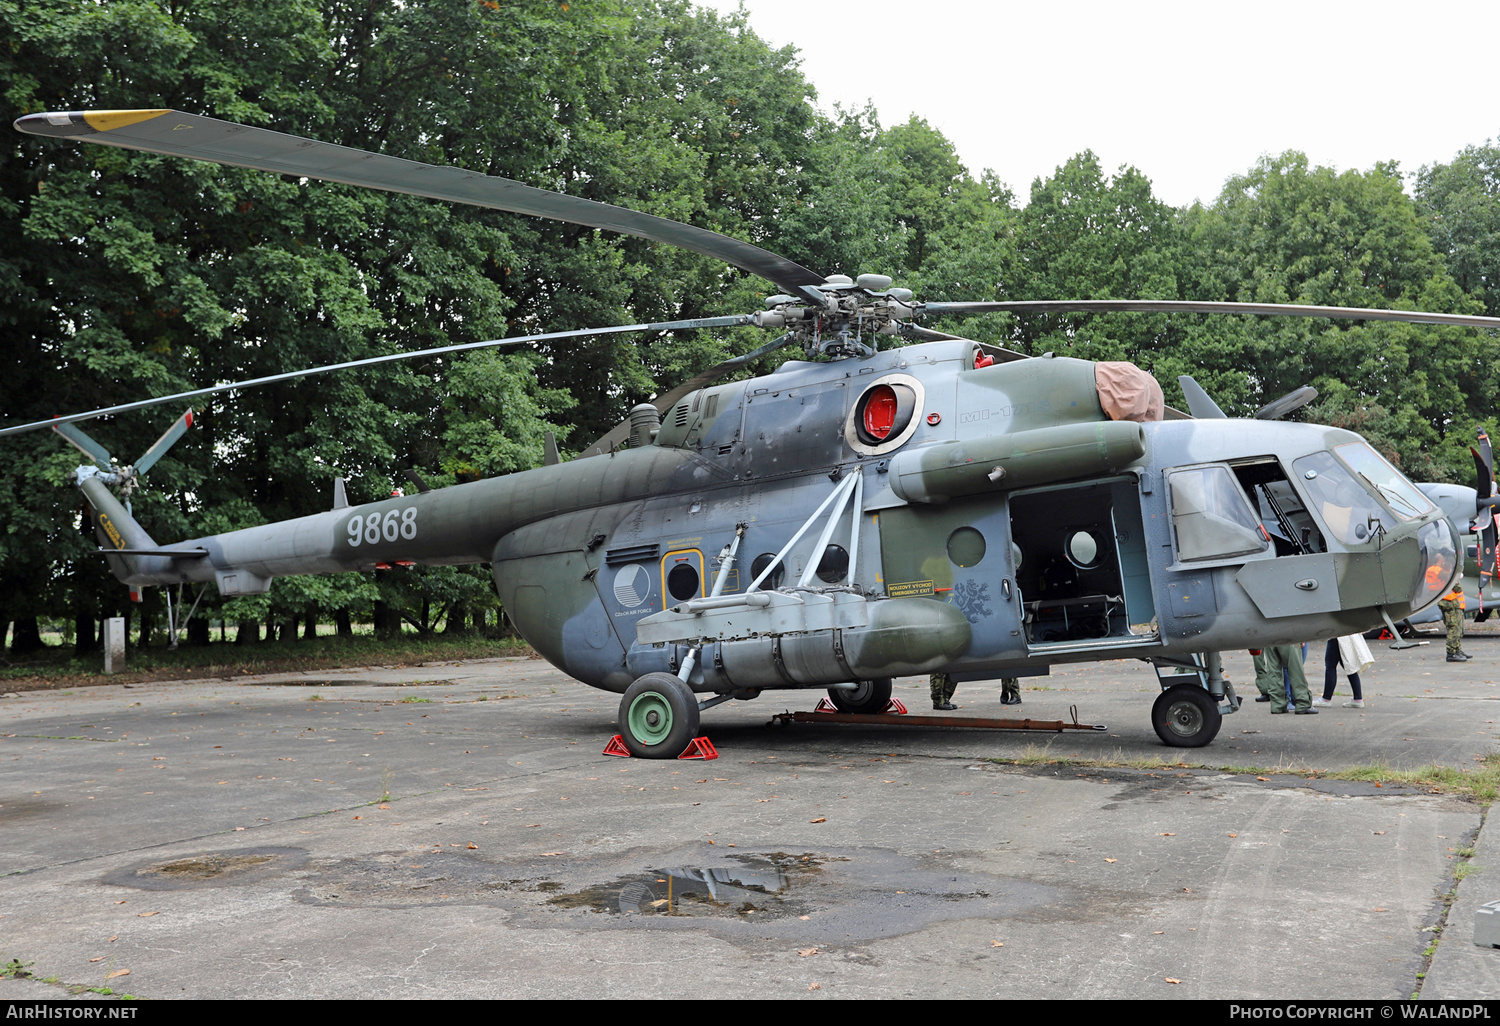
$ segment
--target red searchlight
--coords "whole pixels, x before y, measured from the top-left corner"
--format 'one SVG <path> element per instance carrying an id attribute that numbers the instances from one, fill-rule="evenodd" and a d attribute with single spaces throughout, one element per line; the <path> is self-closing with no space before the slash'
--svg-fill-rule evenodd
<path id="1" fill-rule="evenodd" d="M 854 427 L 860 441 L 867 445 L 877 446 L 887 442 L 893 442 L 911 423 L 916 404 L 916 393 L 909 385 L 877 383 L 869 387 L 858 400 Z"/>
<path id="2" fill-rule="evenodd" d="M 890 386 L 882 385 L 871 390 L 865 401 L 862 417 L 865 433 L 877 440 L 885 440 L 891 433 L 896 419 L 898 403 L 895 393 Z"/>

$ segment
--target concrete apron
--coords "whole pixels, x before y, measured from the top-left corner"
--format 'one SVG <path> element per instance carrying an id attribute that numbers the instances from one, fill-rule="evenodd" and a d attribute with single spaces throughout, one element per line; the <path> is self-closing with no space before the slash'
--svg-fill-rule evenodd
<path id="1" fill-rule="evenodd" d="M 0 909 L 0 962 L 21 961 L 34 978 L 0 980 L 0 998 L 68 997 L 67 984 L 151 997 L 1107 997 L 1468 998 L 1500 995 L 1500 952 L 1472 946 L 1473 907 L 1500 896 L 1500 855 L 1474 802 L 1392 786 L 1305 779 L 1297 770 L 1369 764 L 1470 766 L 1493 750 L 1500 691 L 1500 642 L 1468 638 L 1473 663 L 1445 664 L 1441 643 L 1398 653 L 1377 645 L 1363 711 L 1329 707 L 1317 716 L 1271 716 L 1255 702 L 1248 656 L 1227 655 L 1228 673 L 1248 702 L 1206 750 L 1166 750 L 1148 725 L 1155 678 L 1141 663 L 1114 661 L 1023 682 L 1023 707 L 1001 706 L 998 683 L 959 687 L 960 716 L 1079 718 L 1111 729 L 1058 735 L 800 724 L 766 729 L 771 713 L 814 705 L 817 693 L 783 693 L 706 712 L 703 727 L 722 753 L 716 762 L 652 762 L 601 757 L 618 699 L 586 688 L 537 661 L 512 660 L 42 692 L 0 700 L 0 852 L 6 872 Z M 1477 839 L 1476 866 L 1445 913 L 1460 850 Z M 927 708 L 925 678 L 898 681 L 897 695 L 916 713 Z M 1163 759 L 1151 768 L 1080 768 L 1064 759 Z M 1315 688 L 1321 677 L 1321 645 L 1308 661 Z"/>

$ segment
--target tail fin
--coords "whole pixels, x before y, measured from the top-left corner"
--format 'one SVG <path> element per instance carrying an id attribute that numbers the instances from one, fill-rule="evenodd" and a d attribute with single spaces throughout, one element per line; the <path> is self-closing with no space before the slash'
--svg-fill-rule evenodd
<path id="1" fill-rule="evenodd" d="M 96 536 L 105 550 L 125 550 L 125 554 L 105 556 L 113 575 L 124 583 L 155 583 L 144 580 L 132 580 L 142 574 L 142 559 L 158 548 L 157 544 L 113 494 L 102 479 L 103 475 L 91 467 L 81 467 L 76 472 L 78 488 L 82 491 L 92 510 Z"/>

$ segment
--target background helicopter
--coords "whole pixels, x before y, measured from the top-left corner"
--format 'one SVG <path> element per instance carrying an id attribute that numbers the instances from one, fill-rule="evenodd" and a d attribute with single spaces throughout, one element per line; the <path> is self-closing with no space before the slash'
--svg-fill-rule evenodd
<path id="1" fill-rule="evenodd" d="M 1481 427 L 1477 431 L 1477 446 L 1470 449 L 1475 468 L 1475 487 L 1445 483 L 1423 482 L 1417 485 L 1429 499 L 1443 508 L 1459 538 L 1463 561 L 1462 583 L 1466 598 L 1465 617 L 1480 622 L 1486 621 L 1500 602 L 1500 590 L 1497 586 L 1497 534 L 1494 512 L 1500 504 L 1493 466 L 1493 451 L 1487 430 Z M 1440 622 L 1442 616 L 1435 605 L 1410 616 L 1407 623 L 1414 625 Z"/>
<path id="2" fill-rule="evenodd" d="M 1459 572 L 1455 537 L 1442 511 L 1352 432 L 1309 425 L 1227 420 L 1201 389 L 1187 390 L 1194 418 L 1167 419 L 1158 384 L 1132 364 L 1020 355 L 918 327 L 920 317 L 953 312 L 1063 310 L 1284 314 L 1497 327 L 1500 318 L 1325 307 L 1159 301 L 921 303 L 882 275 L 823 276 L 760 248 L 670 220 L 474 174 L 164 110 L 36 114 L 18 120 L 21 131 L 191 157 L 550 217 L 684 246 L 767 278 L 786 290 L 754 314 L 537 335 L 423 351 L 431 353 L 576 335 L 754 324 L 786 332 L 748 357 L 798 343 L 805 355 L 767 376 L 715 387 L 711 382 L 749 357 L 734 358 L 643 407 L 581 458 L 506 477 L 348 507 L 339 488 L 330 512 L 159 547 L 108 488 L 128 489 L 169 440 L 126 469 L 69 424 L 78 420 L 313 373 L 423 354 L 399 354 L 240 382 L 3 429 L 2 434 L 56 425 L 96 461 L 76 471 L 115 576 L 135 586 L 214 582 L 224 596 L 263 593 L 273 577 L 387 566 L 490 562 L 501 597 L 524 636 L 553 663 L 590 685 L 622 693 L 620 727 L 635 754 L 672 758 L 697 731 L 699 710 L 773 689 L 826 687 L 842 709 L 882 710 L 895 675 L 944 669 L 963 679 L 1044 673 L 1052 663 L 1132 656 L 1152 663 L 1163 680 L 1152 723 L 1168 745 L 1206 745 L 1239 702 L 1220 670 L 1220 650 L 1328 637 L 1404 617 L 1437 599 Z M 880 352 L 872 343 L 893 334 L 926 342 Z M 1270 418 L 1299 401 L 1291 397 L 1263 411 Z"/>

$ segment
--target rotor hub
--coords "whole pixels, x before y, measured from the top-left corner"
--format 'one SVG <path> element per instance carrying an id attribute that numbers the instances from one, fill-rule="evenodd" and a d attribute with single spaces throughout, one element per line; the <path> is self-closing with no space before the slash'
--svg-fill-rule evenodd
<path id="1" fill-rule="evenodd" d="M 865 342 L 866 336 L 899 334 L 902 324 L 913 321 L 916 310 L 910 289 L 890 287 L 891 279 L 886 275 L 864 274 L 855 281 L 843 275 L 833 275 L 816 288 L 825 299 L 819 306 L 786 294 L 773 295 L 765 301 L 767 309 L 752 315 L 752 322 L 759 327 L 788 329 L 810 358 L 816 356 L 838 359 L 871 354 L 873 347 Z"/>

